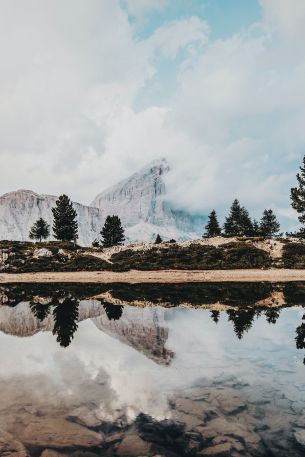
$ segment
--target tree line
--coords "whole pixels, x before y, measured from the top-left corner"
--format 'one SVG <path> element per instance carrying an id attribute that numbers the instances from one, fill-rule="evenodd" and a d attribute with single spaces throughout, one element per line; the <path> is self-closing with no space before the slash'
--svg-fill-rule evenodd
<path id="1" fill-rule="evenodd" d="M 265 209 L 259 222 L 250 218 L 249 213 L 246 208 L 240 205 L 239 201 L 235 199 L 230 209 L 229 215 L 226 218 L 222 229 L 218 221 L 217 215 L 215 210 L 211 211 L 205 230 L 204 237 L 210 237 L 223 235 L 228 236 L 254 236 L 273 237 L 279 234 L 280 229 L 280 225 L 272 209 Z M 291 188 L 290 194 L 291 204 L 292 208 L 299 214 L 298 219 L 301 224 L 301 228 L 297 232 L 291 233 L 286 233 L 286 236 L 292 236 L 305 239 L 305 157 L 304 155 L 302 163 L 296 176 L 297 180 L 297 185 Z"/>
<path id="2" fill-rule="evenodd" d="M 280 225 L 275 214 L 272 209 L 265 209 L 259 221 L 251 218 L 247 209 L 241 205 L 239 201 L 235 199 L 232 204 L 228 215 L 222 227 L 219 223 L 216 211 L 212 210 L 208 217 L 208 221 L 205 227 L 205 232 L 203 237 L 227 236 L 228 237 L 240 236 L 253 237 L 257 236 L 268 237 L 279 236 Z M 78 235 L 78 231 L 77 214 L 70 199 L 67 195 L 61 195 L 56 202 L 56 206 L 52 209 L 53 217 L 53 234 L 56 239 L 62 241 L 71 241 L 76 242 Z M 301 229 L 296 233 L 286 234 L 305 238 L 305 155 L 297 177 L 297 186 L 292 188 L 290 195 L 292 208 L 297 211 L 299 221 L 302 225 Z M 108 215 L 100 234 L 102 239 L 93 241 L 93 247 L 105 246 L 106 247 L 123 244 L 125 240 L 124 231 L 120 218 L 116 215 Z M 30 231 L 29 238 L 41 241 L 50 237 L 50 226 L 42 217 L 35 222 Z M 158 244 L 162 242 L 160 235 L 158 234 L 154 243 Z"/>
<path id="3" fill-rule="evenodd" d="M 56 202 L 55 206 L 52 210 L 53 216 L 53 234 L 54 238 L 60 241 L 76 242 L 78 235 L 78 230 L 77 213 L 73 206 L 73 204 L 67 195 L 61 195 Z M 124 231 L 119 217 L 115 215 L 109 216 L 106 219 L 103 227 L 100 233 L 102 239 L 93 241 L 93 246 L 97 247 L 101 245 L 105 247 L 109 247 L 122 244 L 125 240 Z M 33 225 L 29 234 L 30 239 L 33 239 L 41 241 L 47 239 L 50 235 L 50 226 L 43 218 L 39 218 Z"/>
<path id="4" fill-rule="evenodd" d="M 237 236 L 243 236 L 254 237 L 256 236 L 271 237 L 278 235 L 280 229 L 280 225 L 272 209 L 265 209 L 259 222 L 254 219 L 252 220 L 246 208 L 240 205 L 239 201 L 235 199 L 232 204 L 228 215 L 225 220 L 223 227 L 221 227 L 218 221 L 217 215 L 215 210 L 212 210 L 208 217 L 208 222 L 205 228 L 204 237 L 226 236 L 230 237 Z"/>

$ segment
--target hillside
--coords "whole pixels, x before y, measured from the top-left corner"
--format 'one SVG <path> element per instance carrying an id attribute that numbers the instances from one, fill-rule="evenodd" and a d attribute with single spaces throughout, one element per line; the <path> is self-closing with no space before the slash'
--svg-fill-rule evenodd
<path id="1" fill-rule="evenodd" d="M 157 245 L 148 243 L 129 244 L 110 248 L 84 248 L 68 243 L 51 242 L 47 243 L 12 242 L 0 242 L 0 271 L 10 273 L 59 271 L 57 272 L 80 271 L 108 271 L 121 272 L 133 270 L 206 270 L 255 269 L 282 268 L 305 268 L 305 243 L 289 240 L 267 240 L 256 238 L 250 239 L 228 238 L 217 237 L 210 239 L 170 243 L 166 242 Z"/>

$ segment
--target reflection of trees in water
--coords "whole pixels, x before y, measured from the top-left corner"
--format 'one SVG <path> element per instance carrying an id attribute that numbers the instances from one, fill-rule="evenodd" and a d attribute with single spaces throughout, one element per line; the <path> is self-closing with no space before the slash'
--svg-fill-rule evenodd
<path id="1" fill-rule="evenodd" d="M 53 335 L 57 335 L 57 340 L 62 347 L 66 347 L 70 345 L 71 342 L 78 327 L 79 307 L 79 303 L 75 298 L 68 297 L 61 302 L 57 302 L 53 310 L 54 324 Z"/>
<path id="2" fill-rule="evenodd" d="M 115 305 L 111 303 L 105 302 L 103 302 L 103 306 L 105 310 L 107 316 L 109 320 L 118 320 L 121 318 L 123 310 L 123 305 Z"/>
<path id="3" fill-rule="evenodd" d="M 256 310 L 252 309 L 248 309 L 246 310 L 227 310 L 228 320 L 233 322 L 233 325 L 234 331 L 238 339 L 242 339 L 244 332 L 247 332 L 252 326 L 254 318 L 257 314 Z"/>
<path id="4" fill-rule="evenodd" d="M 226 311 L 228 318 L 229 322 L 232 322 L 233 324 L 234 331 L 238 339 L 242 339 L 244 333 L 249 331 L 253 324 L 255 318 L 258 318 L 263 313 L 266 319 L 269 324 L 275 324 L 280 315 L 280 310 L 276 308 L 269 308 L 264 310 L 255 308 L 238 309 L 237 311 L 236 309 Z M 210 315 L 212 320 L 216 323 L 218 323 L 220 318 L 220 311 L 211 311 Z"/>
<path id="5" fill-rule="evenodd" d="M 219 321 L 220 315 L 220 311 L 214 310 L 212 310 L 211 313 L 211 317 L 213 321 L 217 324 Z"/>
<path id="6" fill-rule="evenodd" d="M 296 332 L 296 338 L 295 336 L 296 345 L 297 349 L 305 349 L 305 324 L 304 322 L 299 326 L 297 327 Z M 302 320 L 305 320 L 305 313 L 302 318 Z M 303 362 L 305 365 L 305 356 Z"/>
<path id="7" fill-rule="evenodd" d="M 266 310 L 265 310 L 264 314 L 265 314 L 267 321 L 270 324 L 275 324 L 280 315 L 280 310 L 276 308 L 270 308 Z"/>
<path id="8" fill-rule="evenodd" d="M 30 308 L 33 314 L 38 320 L 43 321 L 49 315 L 52 304 L 53 303 L 43 304 L 31 301 L 30 304 Z"/>

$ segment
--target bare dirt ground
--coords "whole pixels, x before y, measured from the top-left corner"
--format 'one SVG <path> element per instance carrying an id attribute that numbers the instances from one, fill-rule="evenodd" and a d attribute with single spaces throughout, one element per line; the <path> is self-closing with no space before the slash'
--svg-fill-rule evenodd
<path id="1" fill-rule="evenodd" d="M 86 271 L 80 272 L 55 272 L 8 274 L 4 273 L 0 274 L 0 283 L 18 283 L 22 282 L 27 283 L 61 282 L 98 283 L 172 283 L 195 282 L 277 282 L 305 281 L 305 270 L 281 269 L 274 269 L 262 270 L 250 269 L 248 270 L 240 269 L 238 270 L 177 270 L 141 271 L 133 270 L 123 273 L 103 271 L 90 272 Z"/>

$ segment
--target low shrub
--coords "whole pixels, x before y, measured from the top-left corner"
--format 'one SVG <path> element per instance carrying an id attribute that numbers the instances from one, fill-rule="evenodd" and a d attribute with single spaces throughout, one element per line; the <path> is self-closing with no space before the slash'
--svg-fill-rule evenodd
<path id="1" fill-rule="evenodd" d="M 162 248 L 152 248 L 146 251 L 134 251 L 130 249 L 113 254 L 111 258 L 115 269 L 119 267 L 123 270 L 129 269 L 148 270 L 177 269 L 193 270 L 204 269 L 223 269 L 246 268 L 266 268 L 271 266 L 272 260 L 269 254 L 262 250 L 243 243 L 230 243 L 229 245 L 225 245 L 218 247 L 193 244 L 187 247 L 175 246 L 170 246 Z"/>
<path id="2" fill-rule="evenodd" d="M 282 263 L 285 268 L 294 268 L 298 269 L 305 268 L 305 243 L 291 242 L 286 244 L 285 244 L 283 248 L 282 259 Z"/>
<path id="3" fill-rule="evenodd" d="M 70 258 L 58 255 L 51 257 L 27 258 L 26 261 L 20 259 L 10 260 L 7 263 L 3 271 L 10 273 L 16 272 L 20 273 L 33 272 L 39 272 L 56 271 L 60 272 L 75 271 L 96 271 L 110 269 L 111 265 L 104 260 L 91 256 L 76 254 Z"/>

